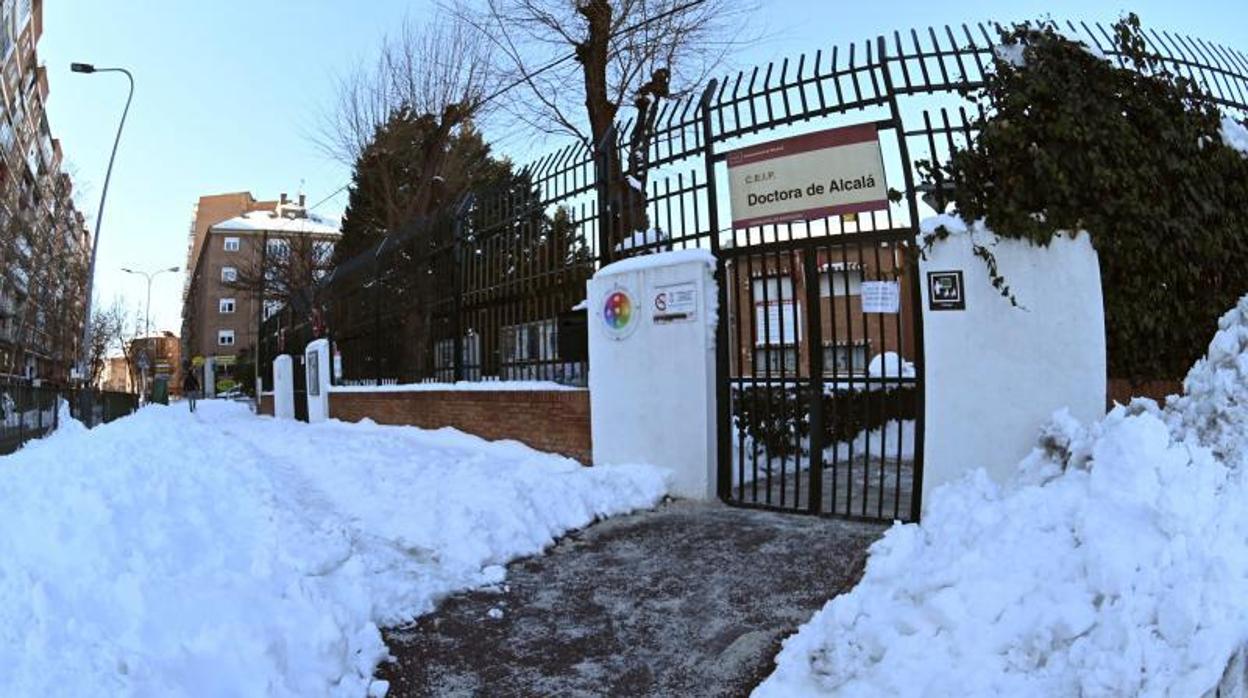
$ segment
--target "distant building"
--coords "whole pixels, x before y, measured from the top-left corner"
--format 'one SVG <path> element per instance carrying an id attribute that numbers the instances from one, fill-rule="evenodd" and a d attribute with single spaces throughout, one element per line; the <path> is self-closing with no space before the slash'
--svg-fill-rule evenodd
<path id="1" fill-rule="evenodd" d="M 131 393 L 137 393 L 141 390 L 142 378 L 139 356 L 146 352 L 149 359 L 149 383 L 156 378 L 163 377 L 167 379 L 170 395 L 176 396 L 181 394 L 182 368 L 181 342 L 178 336 L 169 331 L 158 335 L 154 334 L 147 338 L 137 337 L 129 341 L 124 355 L 108 357 L 103 360 L 103 366 L 96 381 L 96 387 L 102 390 Z"/>
<path id="2" fill-rule="evenodd" d="M 290 249 L 306 244 L 327 265 L 334 245 L 341 236 L 338 224 L 309 212 L 302 194 L 295 202 L 282 194 L 278 201 L 257 201 L 248 192 L 200 197 L 188 245 L 188 272 L 183 302 L 182 354 L 188 362 L 200 357 L 213 360 L 215 378 L 246 379 L 242 376 L 233 376 L 233 366 L 240 363 L 250 364 L 254 359 L 258 328 L 263 315 L 258 289 L 244 286 L 248 274 L 264 266 L 266 276 Z M 282 304 L 270 301 L 264 312 L 272 312 Z"/>
<path id="3" fill-rule="evenodd" d="M 85 308 L 86 275 L 91 245 L 83 217 L 72 202 L 72 181 L 62 169 L 61 142 L 52 138 L 44 107 L 49 91 L 46 69 L 39 66 L 35 47 L 42 33 L 42 0 L 0 0 L 0 226 L 0 377 L 30 379 L 62 384 L 68 381 L 70 367 L 76 363 Z"/>
<path id="4" fill-rule="evenodd" d="M 114 392 L 135 393 L 137 389 L 137 381 L 131 373 L 129 363 L 125 356 L 106 357 L 103 362 L 103 366 L 96 383 L 96 387 L 101 390 Z"/>

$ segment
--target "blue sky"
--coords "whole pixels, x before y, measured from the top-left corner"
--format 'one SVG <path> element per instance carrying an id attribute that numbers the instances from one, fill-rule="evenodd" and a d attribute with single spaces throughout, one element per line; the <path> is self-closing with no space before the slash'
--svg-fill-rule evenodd
<path id="1" fill-rule="evenodd" d="M 122 266 L 145 269 L 184 265 L 192 207 L 201 194 L 249 190 L 260 199 L 303 190 L 314 203 L 349 181 L 350 169 L 322 155 L 313 141 L 319 115 L 332 98 L 335 77 L 372 54 L 383 35 L 409 15 L 417 19 L 429 13 L 432 3 L 423 1 L 237 0 L 46 0 L 39 56 L 50 72 L 49 121 L 75 171 L 80 204 L 92 227 L 112 140 L 125 97 L 125 77 L 113 74 L 77 75 L 68 71 L 71 60 L 128 67 L 136 77 L 136 92 L 115 166 L 103 222 L 96 281 L 99 298 L 107 302 L 118 295 L 137 308 L 144 302 L 144 280 L 120 272 Z M 1147 25 L 1189 34 L 1248 51 L 1248 28 L 1239 2 L 1088 1 L 954 2 L 859 2 L 762 0 L 757 22 L 769 37 L 734 58 L 736 68 L 915 26 L 990 19 L 1008 21 L 1047 14 L 1062 19 L 1111 20 L 1128 9 L 1138 12 Z M 153 327 L 179 329 L 181 275 L 161 275 L 153 285 Z M 318 213 L 340 216 L 345 194 L 323 203 Z M 504 146 L 501 151 L 523 161 L 529 154 Z"/>

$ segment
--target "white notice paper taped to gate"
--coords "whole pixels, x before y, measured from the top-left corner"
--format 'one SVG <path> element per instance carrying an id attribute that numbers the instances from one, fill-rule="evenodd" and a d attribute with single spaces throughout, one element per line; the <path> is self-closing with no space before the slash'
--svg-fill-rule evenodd
<path id="1" fill-rule="evenodd" d="M 899 283 L 895 281 L 862 281 L 861 286 L 861 300 L 863 313 L 876 313 L 895 314 L 899 313 L 900 297 Z"/>

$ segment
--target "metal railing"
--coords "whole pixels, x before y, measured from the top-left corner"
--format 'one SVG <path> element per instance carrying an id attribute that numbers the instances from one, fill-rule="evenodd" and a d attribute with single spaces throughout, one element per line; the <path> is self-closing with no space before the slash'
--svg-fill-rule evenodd
<path id="1" fill-rule="evenodd" d="M 336 269 L 322 286 L 315 320 L 286 311 L 263 323 L 259 371 L 266 381 L 276 351 L 297 352 L 311 336 L 328 335 L 342 358 L 335 380 L 380 383 L 457 380 L 540 379 L 583 384 L 588 369 L 583 347 L 584 316 L 574 309 L 584 300 L 584 282 L 601 266 L 617 258 L 650 251 L 699 247 L 715 251 L 752 243 L 723 227 L 728 203 L 715 186 L 724 151 L 777 137 L 853 122 L 876 121 L 894 167 L 887 175 L 905 191 L 881 216 L 883 228 L 901 229 L 917 225 L 917 202 L 926 192 L 917 185 L 916 160 L 942 162 L 971 139 L 979 106 L 966 97 L 992 69 L 1000 25 L 986 23 L 894 32 L 861 42 L 754 67 L 712 81 L 703 89 L 663 103 L 648 128 L 642 167 L 630 167 L 631 121 L 621 122 L 599 148 L 575 142 L 518 170 L 505 187 L 476 193 L 426 219 L 414 221 Z M 1193 79 L 1222 109 L 1248 113 L 1248 58 L 1241 52 L 1195 38 L 1151 30 L 1144 37 L 1160 68 Z M 1064 21 L 1056 28 L 1108 60 L 1126 66 L 1107 26 Z M 644 193 L 644 221 L 630 219 L 627 193 L 614 173 L 622 173 Z M 859 220 L 851 229 L 871 230 L 874 222 Z M 848 230 L 839 221 L 831 221 L 825 229 Z"/>
<path id="2" fill-rule="evenodd" d="M 138 407 L 137 395 L 95 390 L 68 390 L 19 382 L 0 381 L 0 456 L 12 453 L 29 441 L 46 436 L 58 426 L 62 401 L 66 401 L 73 416 L 90 428 L 133 413 Z"/>

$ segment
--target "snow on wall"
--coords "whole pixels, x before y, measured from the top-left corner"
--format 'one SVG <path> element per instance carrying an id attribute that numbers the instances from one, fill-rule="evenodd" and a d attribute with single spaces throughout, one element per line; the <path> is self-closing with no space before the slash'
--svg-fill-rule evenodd
<path id="1" fill-rule="evenodd" d="M 934 488 L 979 467 L 1001 482 L 1011 473 L 1011 465 L 1027 454 L 1037 431 L 1053 411 L 1066 406 L 1081 421 L 1092 421 L 1105 413 L 1106 363 L 1103 308 L 1098 260 L 1087 235 L 1057 237 L 1045 248 L 1022 241 L 1001 239 L 978 223 L 969 225 L 954 216 L 940 216 L 922 221 L 924 234 L 942 224 L 954 234 L 933 246 L 919 264 L 922 291 L 925 375 L 925 410 L 923 500 L 925 507 Z M 956 270 L 962 271 L 965 310 L 931 310 L 927 273 Z M 992 286 L 983 260 L 973 255 L 972 242 L 990 247 L 1021 308 L 1015 307 Z"/>
<path id="2" fill-rule="evenodd" d="M 368 393 L 381 392 L 482 391 L 488 392 L 497 391 L 568 391 L 583 390 L 583 388 L 561 384 L 550 381 L 509 381 L 488 380 L 484 381 L 466 381 L 441 383 L 435 382 L 375 385 L 340 385 L 331 387 L 331 392 L 353 392 Z"/>
<path id="3" fill-rule="evenodd" d="M 775 673 L 756 690 L 755 696 L 823 695 L 966 696 L 1202 696 L 1218 686 L 1235 691 L 1244 687 L 1243 650 L 1248 637 L 1248 490 L 1243 436 L 1248 416 L 1248 305 L 1247 296 L 1221 320 L 1207 355 L 1189 372 L 1186 396 L 1163 411 L 1151 400 L 1137 400 L 1086 426 L 1060 410 L 1041 432 L 1036 448 L 1018 465 L 1014 479 L 1002 487 L 980 469 L 936 491 L 920 525 L 895 525 L 872 548 L 863 579 L 852 592 L 832 600 L 783 645 Z"/>

